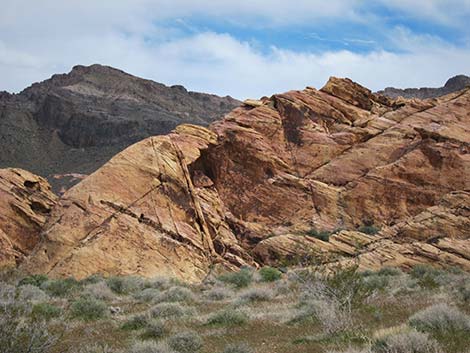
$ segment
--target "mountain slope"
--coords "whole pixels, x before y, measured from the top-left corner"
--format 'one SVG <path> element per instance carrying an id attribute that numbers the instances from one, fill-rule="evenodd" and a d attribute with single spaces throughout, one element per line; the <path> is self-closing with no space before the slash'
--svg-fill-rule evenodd
<path id="1" fill-rule="evenodd" d="M 258 101 L 250 101 L 207 128 L 183 124 L 167 135 L 147 138 L 118 154 L 101 168 L 64 194 L 54 208 L 42 230 L 44 238 L 22 266 L 23 270 L 51 275 L 84 277 L 92 273 L 156 275 L 169 274 L 192 281 L 201 280 L 211 269 L 295 261 L 306 258 L 323 263 L 356 259 L 363 269 L 396 266 L 407 268 L 417 263 L 436 263 L 470 268 L 468 218 L 470 183 L 464 176 L 469 174 L 470 93 L 468 89 L 434 100 L 391 100 L 376 94 L 347 79 L 332 78 L 320 91 L 312 88 L 280 94 Z M 367 229 L 380 230 L 375 236 Z"/>
<path id="2" fill-rule="evenodd" d="M 17 95 L 0 94 L 0 147 L 2 151 L 0 158 L 0 167 L 17 167 L 24 168 L 46 177 L 57 187 L 60 183 L 52 175 L 59 174 L 88 174 L 94 171 L 114 155 L 131 144 L 149 136 L 167 133 L 181 123 L 189 123 L 207 125 L 240 104 L 230 97 L 223 98 L 213 95 L 189 92 L 182 86 L 168 87 L 164 85 L 132 76 L 116 69 L 99 65 L 86 66 L 75 66 L 69 74 L 55 75 L 50 79 L 43 82 L 34 84 Z"/>
<path id="3" fill-rule="evenodd" d="M 401 89 L 390 87 L 386 88 L 378 93 L 392 98 L 396 98 L 401 97 L 410 99 L 413 98 L 424 99 L 440 97 L 463 89 L 468 86 L 470 86 L 470 77 L 463 75 L 459 75 L 449 79 L 443 87 L 437 88 L 413 88 Z"/>

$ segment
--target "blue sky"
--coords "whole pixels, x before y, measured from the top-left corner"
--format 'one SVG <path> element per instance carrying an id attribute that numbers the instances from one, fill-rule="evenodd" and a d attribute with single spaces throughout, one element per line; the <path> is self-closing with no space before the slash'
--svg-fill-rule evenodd
<path id="1" fill-rule="evenodd" d="M 449 76 L 462 73 L 470 75 L 470 0 L 299 0 L 295 1 L 267 0 L 204 0 L 80 0 L 63 1 L 59 0 L 0 0 L 0 89 L 16 92 L 55 73 L 68 72 L 73 65 L 99 63 L 116 67 L 136 75 L 168 84 L 184 84 L 188 89 L 244 98 L 261 96 L 308 86 L 321 87 L 330 76 L 346 76 L 375 90 L 388 86 L 407 87 L 442 85 Z"/>

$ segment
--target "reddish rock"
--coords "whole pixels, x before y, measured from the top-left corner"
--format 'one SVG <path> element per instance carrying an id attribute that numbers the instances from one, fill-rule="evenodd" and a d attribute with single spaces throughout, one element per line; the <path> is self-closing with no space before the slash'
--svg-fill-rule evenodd
<path id="1" fill-rule="evenodd" d="M 164 273 L 195 281 L 201 279 L 214 267 L 232 268 L 245 264 L 275 263 L 299 254 L 315 254 L 315 261 L 327 262 L 345 256 L 358 258 L 363 268 L 376 268 L 386 264 L 408 267 L 415 263 L 434 261 L 468 267 L 469 227 L 465 219 L 468 208 L 469 172 L 470 90 L 431 100 L 391 100 L 377 95 L 349 80 L 332 78 L 324 88 L 293 91 L 256 101 L 250 100 L 207 129 L 184 124 L 168 135 L 148 138 L 128 148 L 62 196 L 43 229 L 44 239 L 22 267 L 27 271 L 48 273 L 53 276 L 86 276 L 93 273 L 154 275 Z M 328 242 L 300 235 L 313 228 L 334 233 Z M 373 237 L 356 231 L 360 226 L 373 225 L 382 231 Z M 433 239 L 435 231 L 446 233 L 437 241 Z"/>

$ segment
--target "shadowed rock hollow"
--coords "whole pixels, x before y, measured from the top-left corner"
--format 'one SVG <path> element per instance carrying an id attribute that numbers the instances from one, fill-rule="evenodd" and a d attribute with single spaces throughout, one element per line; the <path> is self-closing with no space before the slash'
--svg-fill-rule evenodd
<path id="1" fill-rule="evenodd" d="M 433 263 L 470 268 L 469 224 L 470 200 L 469 168 L 470 90 L 465 90 L 434 100 L 393 100 L 377 95 L 347 79 L 332 78 L 321 90 L 310 88 L 277 95 L 257 101 L 250 100 L 207 128 L 183 124 L 167 135 L 147 138 L 118 154 L 101 168 L 64 194 L 56 204 L 41 231 L 42 240 L 21 267 L 26 271 L 47 273 L 52 276 L 75 276 L 81 278 L 96 272 L 107 274 L 138 274 L 142 275 L 171 274 L 187 280 L 198 281 L 213 267 L 233 268 L 243 265 L 269 264 L 309 256 L 321 262 L 358 260 L 361 268 L 379 268 L 383 266 L 399 266 L 406 268 L 418 263 Z M 304 234 L 312 230 L 335 232 L 327 242 Z M 357 231 L 365 226 L 381 229 L 376 236 Z"/>

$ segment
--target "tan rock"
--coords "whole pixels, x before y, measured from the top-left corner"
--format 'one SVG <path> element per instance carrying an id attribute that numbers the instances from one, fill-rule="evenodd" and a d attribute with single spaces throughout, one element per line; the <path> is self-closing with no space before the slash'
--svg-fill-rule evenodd
<path id="1" fill-rule="evenodd" d="M 273 264 L 282 259 L 308 258 L 317 262 L 357 258 L 363 268 L 378 268 L 385 265 L 396 265 L 406 268 L 418 263 L 452 264 L 467 268 L 469 191 L 470 159 L 469 147 L 470 125 L 470 90 L 428 101 L 410 100 L 391 100 L 377 95 L 351 81 L 332 78 L 322 90 L 291 91 L 248 104 L 236 109 L 208 129 L 184 124 L 168 135 L 149 138 L 130 147 L 116 156 L 100 169 L 63 195 L 42 230 L 45 238 L 22 267 L 30 272 L 47 272 L 52 276 L 86 276 L 93 273 L 154 275 L 163 273 L 194 281 L 203 278 L 212 267 L 233 268 L 243 265 Z M 301 235 L 312 229 L 335 231 L 328 242 Z M 371 236 L 355 231 L 359 226 L 371 224 L 381 228 L 380 234 Z"/>
<path id="2" fill-rule="evenodd" d="M 0 267 L 9 266 L 21 261 L 27 255 L 31 252 L 40 239 L 40 233 L 51 211 L 57 200 L 46 180 L 29 172 L 19 169 L 0 169 Z"/>

